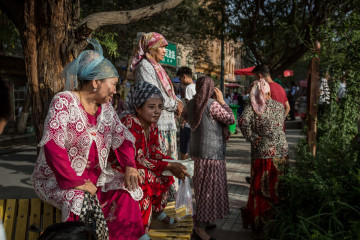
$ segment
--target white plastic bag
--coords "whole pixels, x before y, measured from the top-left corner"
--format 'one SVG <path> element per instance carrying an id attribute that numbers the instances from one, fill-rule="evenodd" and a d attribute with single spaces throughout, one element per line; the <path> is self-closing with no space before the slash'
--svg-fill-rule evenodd
<path id="1" fill-rule="evenodd" d="M 180 184 L 179 189 L 177 193 L 176 200 L 175 208 L 176 214 L 177 219 L 180 220 L 184 218 L 185 216 L 194 214 L 193 213 L 192 194 L 191 186 L 190 185 L 190 181 L 189 177 L 185 177 L 185 180 L 180 180 Z"/>

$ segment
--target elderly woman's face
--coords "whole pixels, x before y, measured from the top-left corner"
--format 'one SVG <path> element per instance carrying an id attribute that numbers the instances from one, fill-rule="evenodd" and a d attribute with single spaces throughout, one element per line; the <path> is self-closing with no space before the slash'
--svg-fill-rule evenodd
<path id="1" fill-rule="evenodd" d="M 163 60 L 165 56 L 166 52 L 166 46 L 162 46 L 158 48 L 150 51 L 150 53 L 155 60 L 155 61 L 159 62 Z"/>
<path id="2" fill-rule="evenodd" d="M 143 106 L 137 109 L 136 110 L 139 118 L 149 124 L 153 123 L 157 123 L 159 119 L 161 114 L 162 108 L 163 103 L 161 98 L 149 98 L 143 105 Z"/>
<path id="3" fill-rule="evenodd" d="M 95 94 L 96 100 L 98 104 L 101 104 L 106 103 L 110 101 L 112 101 L 114 94 L 116 94 L 116 87 L 118 83 L 118 78 L 116 77 L 112 78 L 108 78 L 97 82 L 97 91 Z"/>

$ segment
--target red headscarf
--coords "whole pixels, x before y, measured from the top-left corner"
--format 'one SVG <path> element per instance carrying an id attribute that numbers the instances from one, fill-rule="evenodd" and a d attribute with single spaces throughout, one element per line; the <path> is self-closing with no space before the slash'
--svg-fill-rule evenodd
<path id="1" fill-rule="evenodd" d="M 194 115 L 191 127 L 192 131 L 194 131 L 199 125 L 202 118 L 203 113 L 208 101 L 213 94 L 214 92 L 214 83 L 212 79 L 208 76 L 201 76 L 196 82 L 196 94 L 194 97 L 194 104 L 193 113 Z"/>

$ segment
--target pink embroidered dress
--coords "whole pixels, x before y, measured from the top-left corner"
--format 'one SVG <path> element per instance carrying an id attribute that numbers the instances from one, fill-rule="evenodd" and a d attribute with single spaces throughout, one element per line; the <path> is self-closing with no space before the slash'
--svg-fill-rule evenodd
<path id="1" fill-rule="evenodd" d="M 110 239 L 139 239 L 144 233 L 138 201 L 143 197 L 141 188 L 136 192 L 129 192 L 124 188 L 124 173 L 112 169 L 109 161 L 117 160 L 123 170 L 127 165 L 136 168 L 134 157 L 134 137 L 120 121 L 116 113 L 110 103 L 102 104 L 94 116 L 87 113 L 82 107 L 78 97 L 73 92 L 65 91 L 57 94 L 52 100 L 44 127 L 44 135 L 39 145 L 40 151 L 32 177 L 35 190 L 41 199 L 62 210 L 62 221 L 68 221 L 77 220 L 81 210 L 84 195 L 83 191 L 74 189 L 75 187 L 84 184 L 86 180 L 92 181 L 98 188 L 97 194 L 108 225 Z"/>

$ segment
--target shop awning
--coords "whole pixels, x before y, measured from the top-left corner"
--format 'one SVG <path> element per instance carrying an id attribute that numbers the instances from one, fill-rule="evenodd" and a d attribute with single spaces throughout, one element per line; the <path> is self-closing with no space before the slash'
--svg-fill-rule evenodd
<path id="1" fill-rule="evenodd" d="M 247 67 L 249 68 L 239 69 L 234 71 L 234 74 L 237 75 L 253 75 L 252 70 L 256 67 Z"/>

